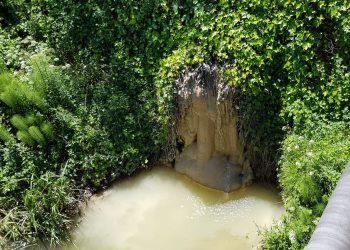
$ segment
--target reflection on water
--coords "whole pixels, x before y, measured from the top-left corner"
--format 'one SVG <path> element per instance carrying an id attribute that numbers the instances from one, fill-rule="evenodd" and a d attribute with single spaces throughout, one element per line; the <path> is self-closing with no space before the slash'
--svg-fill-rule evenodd
<path id="1" fill-rule="evenodd" d="M 91 200 L 85 212 L 85 216 L 73 234 L 75 246 L 70 246 L 66 249 L 101 250 L 201 250 L 251 249 L 258 244 L 257 226 L 266 226 L 271 225 L 273 219 L 277 219 L 283 211 L 280 199 L 276 191 L 260 186 L 254 185 L 248 188 L 227 194 L 222 192 L 206 188 L 194 183 L 171 169 L 157 168 L 122 182 L 111 188 L 101 196 Z"/>

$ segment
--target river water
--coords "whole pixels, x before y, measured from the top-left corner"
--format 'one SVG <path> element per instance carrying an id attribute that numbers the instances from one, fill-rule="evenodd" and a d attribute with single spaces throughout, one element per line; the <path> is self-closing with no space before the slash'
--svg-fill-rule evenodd
<path id="1" fill-rule="evenodd" d="M 257 185 L 253 185 L 247 188 L 229 193 L 213 190 L 197 184 L 172 169 L 164 168 L 156 168 L 120 182 L 101 195 L 90 200 L 81 222 L 73 233 L 74 244 L 65 249 L 102 250 L 236 250 L 253 249 L 259 242 L 257 228 L 271 225 L 274 219 L 278 219 L 283 211 L 281 200 L 276 190 Z"/>

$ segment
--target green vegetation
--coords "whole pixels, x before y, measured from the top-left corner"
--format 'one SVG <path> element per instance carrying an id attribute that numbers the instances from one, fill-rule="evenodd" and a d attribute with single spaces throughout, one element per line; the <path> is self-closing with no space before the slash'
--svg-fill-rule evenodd
<path id="1" fill-rule="evenodd" d="M 176 110 L 176 80 L 184 68 L 206 63 L 219 65 L 227 82 L 235 86 L 235 103 L 238 108 L 240 130 L 246 141 L 248 153 L 257 179 L 263 181 L 276 181 L 277 169 L 287 213 L 282 221 L 264 234 L 264 244 L 269 249 L 300 249 L 308 240 L 349 156 L 347 137 L 350 94 L 350 27 L 349 2 L 345 0 L 237 0 L 233 1 L 195 0 L 100 1 L 48 0 L 39 1 L 5 0 L 0 3 L 0 181 L 0 245 L 10 244 L 13 249 L 40 241 L 53 245 L 59 244 L 68 237 L 67 233 L 77 200 L 82 199 L 84 190 L 96 191 L 107 186 L 118 177 L 131 174 L 170 151 L 169 135 L 173 122 L 171 118 Z"/>
<path id="2" fill-rule="evenodd" d="M 350 141 L 349 124 L 341 123 L 334 123 L 330 125 L 316 124 L 312 127 L 305 128 L 305 130 L 300 133 L 291 132 L 283 142 L 283 154 L 280 160 L 280 165 L 279 178 L 283 191 L 283 196 L 286 212 L 282 220 L 264 235 L 264 242 L 268 249 L 302 249 L 308 242 L 311 234 L 315 228 L 331 194 L 335 187 L 347 162 L 349 161 L 350 155 Z"/>
<path id="3" fill-rule="evenodd" d="M 63 148 L 54 136 L 53 125 L 48 121 L 53 119 L 53 114 L 48 105 L 52 105 L 48 100 L 47 85 L 43 81 L 34 78 L 38 68 L 33 67 L 32 73 L 28 74 L 28 81 L 14 76 L 9 72 L 3 72 L 0 77 L 1 120 L 0 169 L 0 182 L 2 188 L 0 192 L 0 216 L 1 220 L 0 227 L 0 232 L 7 239 L 14 242 L 12 247 L 19 247 L 35 241 L 40 237 L 49 239 L 51 244 L 58 243 L 66 233 L 69 220 L 63 209 L 74 200 L 69 187 L 70 180 L 64 175 L 60 173 L 61 153 Z M 53 76 L 59 73 L 47 70 L 45 78 L 51 81 Z M 31 59 L 33 63 L 38 61 L 39 57 Z M 39 60 L 46 60 L 41 56 Z"/>

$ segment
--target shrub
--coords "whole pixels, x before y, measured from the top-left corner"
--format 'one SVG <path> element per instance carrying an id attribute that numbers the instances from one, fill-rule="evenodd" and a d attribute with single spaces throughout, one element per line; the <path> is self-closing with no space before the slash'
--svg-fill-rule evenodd
<path id="1" fill-rule="evenodd" d="M 308 242 L 312 233 L 315 228 L 332 192 L 338 181 L 346 164 L 350 158 L 350 140 L 349 125 L 341 122 L 339 123 L 323 124 L 317 123 L 305 129 L 301 132 L 291 132 L 283 142 L 283 152 L 280 162 L 279 180 L 282 188 L 282 195 L 286 211 L 280 223 L 275 224 L 271 229 L 264 233 L 263 243 L 269 249 L 302 249 Z"/>
<path id="2" fill-rule="evenodd" d="M 65 136 L 67 141 L 64 149 L 67 156 L 65 164 L 65 174 L 69 177 L 74 180 L 77 186 L 89 186 L 95 189 L 98 189 L 105 185 L 116 177 L 120 175 L 121 161 L 117 159 L 121 157 L 116 154 L 115 149 L 105 130 L 99 125 L 99 117 L 89 115 L 83 109 L 79 116 L 73 114 L 59 107 L 55 112 L 59 128 L 65 131 Z M 81 117 L 85 117 L 84 121 Z"/>
<path id="3" fill-rule="evenodd" d="M 53 116 L 48 109 L 46 97 L 48 80 L 53 81 L 52 70 L 44 63 L 38 63 L 33 72 L 32 83 L 22 79 L 21 75 L 14 76 L 7 71 L 2 73 L 0 77 L 0 93 L 4 94 L 1 99 L 0 125 L 0 184 L 1 188 L 0 193 L 0 234 L 5 240 L 10 242 L 11 248 L 25 247 L 30 244 L 36 242 L 40 239 L 50 245 L 57 245 L 67 236 L 68 228 L 71 224 L 68 218 L 68 208 L 74 200 L 72 193 L 72 180 L 61 174 L 63 161 L 61 154 L 65 152 L 63 143 L 58 141 L 54 133 L 53 124 L 46 120 L 52 120 Z M 34 75 L 39 70 L 46 73 L 39 77 Z M 19 141 L 14 140 L 15 133 Z M 7 128 L 12 125 L 12 130 Z M 51 102 L 50 104 L 59 105 Z M 38 143 L 41 147 L 37 147 Z"/>

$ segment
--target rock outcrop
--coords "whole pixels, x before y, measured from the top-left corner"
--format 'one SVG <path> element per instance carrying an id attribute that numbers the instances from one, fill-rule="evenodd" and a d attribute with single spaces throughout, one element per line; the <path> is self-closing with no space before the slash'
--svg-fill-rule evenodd
<path id="1" fill-rule="evenodd" d="M 175 158 L 175 169 L 196 181 L 206 186 L 228 192 L 246 185 L 250 183 L 252 179 L 252 171 L 249 165 L 249 161 L 245 159 L 243 142 L 238 133 L 237 128 L 237 123 L 236 112 L 233 106 L 232 95 L 233 91 L 232 87 L 227 86 L 219 77 L 218 68 L 215 66 L 203 65 L 193 70 L 188 70 L 177 80 L 178 93 L 179 115 L 176 127 L 177 134 L 182 140 L 184 144 L 183 151 Z"/>

